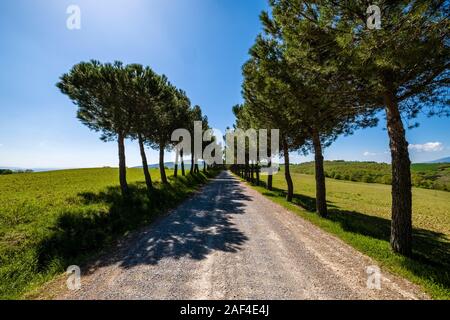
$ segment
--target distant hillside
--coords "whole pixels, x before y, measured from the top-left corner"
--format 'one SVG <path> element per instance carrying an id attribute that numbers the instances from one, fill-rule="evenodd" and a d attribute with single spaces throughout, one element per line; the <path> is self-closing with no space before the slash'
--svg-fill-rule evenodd
<path id="1" fill-rule="evenodd" d="M 174 162 L 165 162 L 164 164 L 166 168 L 173 169 L 175 165 L 175 163 Z M 189 168 L 191 164 L 191 161 L 184 161 L 185 168 Z M 159 168 L 159 164 L 152 164 L 147 167 L 151 168 Z M 199 161 L 199 163 L 202 167 L 203 164 L 203 161 Z M 142 168 L 142 166 L 135 166 L 137 167 L 132 167 L 135 168 Z"/>
<path id="2" fill-rule="evenodd" d="M 29 173 L 34 171 L 29 169 L 25 170 L 20 169 L 16 169 L 0 168 L 0 175 L 18 174 L 19 173 Z"/>
<path id="3" fill-rule="evenodd" d="M 0 170 L 10 170 L 16 172 L 31 172 L 29 171 L 36 172 L 54 171 L 57 170 L 64 170 L 60 168 L 28 168 L 16 167 L 0 166 Z"/>
<path id="4" fill-rule="evenodd" d="M 370 183 L 374 183 L 391 184 L 391 165 L 386 163 L 366 162 L 334 161 L 325 161 L 325 175 L 330 178 L 342 180 L 356 181 Z M 422 163 L 420 164 L 412 164 L 411 167 L 412 182 L 413 186 L 430 189 L 435 189 L 439 190 L 450 191 L 450 164 L 438 163 Z M 309 162 L 291 166 L 294 172 L 306 174 L 314 174 L 314 162 Z"/>
<path id="5" fill-rule="evenodd" d="M 430 163 L 450 163 L 450 157 L 447 157 L 439 159 L 429 162 Z"/>
<path id="6" fill-rule="evenodd" d="M 165 162 L 165 167 L 172 169 L 174 168 L 174 162 Z M 147 166 L 150 168 L 159 168 L 159 164 L 151 164 Z M 142 168 L 142 166 L 135 166 L 137 167 L 132 167 L 135 168 Z"/>

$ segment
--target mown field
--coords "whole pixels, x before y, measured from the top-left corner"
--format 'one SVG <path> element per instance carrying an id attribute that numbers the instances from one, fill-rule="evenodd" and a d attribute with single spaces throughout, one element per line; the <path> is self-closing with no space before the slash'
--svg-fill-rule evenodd
<path id="1" fill-rule="evenodd" d="M 163 186 L 156 182 L 153 194 L 149 198 L 145 186 L 142 169 L 127 169 L 127 176 L 131 192 L 130 198 L 126 200 L 121 196 L 118 184 L 118 169 L 103 168 L 55 171 L 39 173 L 28 173 L 0 176 L 0 298 L 18 298 L 64 270 L 68 265 L 81 264 L 90 256 L 111 243 L 117 238 L 142 225 L 150 222 L 168 209 L 176 205 L 208 179 L 204 174 L 175 179 L 171 177 L 173 172 L 169 170 L 170 186 Z M 159 170 L 153 169 L 151 173 L 153 181 L 159 181 Z"/>
<path id="2" fill-rule="evenodd" d="M 433 298 L 442 299 L 450 299 L 450 193 L 443 191 L 413 188 L 413 196 L 414 254 L 413 258 L 405 258 L 392 252 L 389 244 L 390 230 L 391 194 L 390 186 L 379 184 L 372 184 L 331 179 L 327 179 L 327 198 L 329 210 L 329 218 L 321 218 L 314 212 L 315 206 L 315 183 L 313 175 L 305 175 L 297 173 L 292 173 L 295 194 L 293 203 L 288 203 L 285 199 L 286 186 L 283 171 L 274 176 L 274 191 L 269 191 L 262 187 L 254 187 L 259 191 L 271 199 L 312 222 L 327 231 L 337 236 L 360 251 L 377 260 L 380 265 L 422 286 Z"/>
<path id="3" fill-rule="evenodd" d="M 355 181 L 359 182 L 374 183 L 391 184 L 392 177 L 391 172 L 391 166 L 385 163 L 367 162 L 333 161 L 324 161 L 325 176 L 339 180 Z M 421 164 L 411 164 L 412 185 L 417 187 L 431 189 L 450 191 L 450 164 L 430 163 L 432 164 L 425 163 Z M 314 174 L 314 162 L 309 162 L 291 166 L 293 172 L 305 174 Z"/>

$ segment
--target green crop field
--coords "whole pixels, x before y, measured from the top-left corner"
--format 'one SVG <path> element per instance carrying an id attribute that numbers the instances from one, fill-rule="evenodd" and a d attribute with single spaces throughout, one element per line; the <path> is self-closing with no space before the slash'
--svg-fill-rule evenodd
<path id="1" fill-rule="evenodd" d="M 324 166 L 326 176 L 333 179 L 373 183 L 391 184 L 391 173 L 391 166 L 385 163 L 367 162 L 333 161 L 325 161 Z M 450 164 L 432 163 L 411 164 L 411 173 L 413 186 L 430 189 L 450 191 Z M 292 166 L 292 171 L 304 174 L 314 174 L 314 162 L 309 162 Z"/>
<path id="2" fill-rule="evenodd" d="M 357 249 L 375 259 L 383 266 L 394 272 L 403 276 L 420 285 L 435 298 L 450 299 L 450 192 L 413 188 L 413 195 L 414 255 L 412 259 L 395 254 L 391 250 L 389 245 L 391 201 L 390 186 L 381 184 L 346 181 L 340 181 L 333 179 L 327 179 L 327 198 L 329 210 L 329 218 L 321 218 L 314 212 L 315 206 L 315 185 L 314 176 L 296 173 L 292 174 L 294 185 L 294 197 L 293 204 L 286 201 L 284 191 L 287 189 L 283 172 L 274 176 L 274 191 L 269 191 L 262 187 L 254 187 L 259 191 L 273 200 L 312 222 L 327 231 L 334 234 Z"/>
<path id="3" fill-rule="evenodd" d="M 119 194 L 117 169 L 103 168 L 56 171 L 40 173 L 28 173 L 0 176 L 0 298 L 17 298 L 30 291 L 64 270 L 69 264 L 80 264 L 119 237 L 144 224 L 150 222 L 163 212 L 177 204 L 207 179 L 202 175 L 175 179 L 171 178 L 171 186 L 163 187 L 156 182 L 156 189 L 150 200 L 147 196 L 141 169 L 128 169 L 127 173 L 132 192 L 132 198 L 126 201 Z M 375 259 L 383 266 L 421 285 L 435 298 L 450 298 L 450 192 L 413 188 L 414 258 L 410 259 L 392 253 L 389 247 L 390 209 L 390 187 L 382 184 L 373 184 L 327 179 L 327 192 L 330 215 L 328 219 L 319 218 L 313 211 L 315 192 L 314 176 L 293 173 L 295 191 L 294 204 L 285 203 L 283 191 L 286 187 L 283 172 L 274 177 L 275 190 L 270 192 L 261 187 L 256 187 L 262 193 L 324 229 L 336 235 L 359 250 Z M 159 181 L 159 170 L 152 169 L 151 174 L 154 181 Z"/>
<path id="4" fill-rule="evenodd" d="M 102 168 L 16 174 L 0 176 L 0 298 L 17 298 L 61 272 L 69 265 L 82 263 L 84 259 L 97 252 L 120 236 L 139 226 L 150 222 L 156 217 L 185 198 L 208 178 L 202 174 L 175 179 L 171 178 L 170 186 L 161 186 L 157 182 L 150 201 L 146 189 L 142 169 L 127 169 L 131 193 L 130 199 L 125 200 L 121 197 L 118 185 L 118 169 Z M 153 169 L 151 173 L 153 181 L 159 181 L 159 170 Z M 169 177 L 174 173 L 168 171 Z"/>

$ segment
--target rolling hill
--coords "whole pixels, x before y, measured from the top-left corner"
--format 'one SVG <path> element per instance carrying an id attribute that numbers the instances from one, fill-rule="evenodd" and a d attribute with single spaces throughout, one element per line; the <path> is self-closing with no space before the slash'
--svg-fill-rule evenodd
<path id="1" fill-rule="evenodd" d="M 326 177 L 341 180 L 360 182 L 372 183 L 391 184 L 391 165 L 385 163 L 348 161 L 338 160 L 336 161 L 325 161 L 324 165 Z M 450 164 L 442 163 L 416 163 L 411 165 L 412 185 L 416 187 L 446 191 L 450 191 Z M 306 174 L 314 174 L 314 162 L 308 162 L 292 166 L 292 171 L 297 173 Z"/>
<path id="2" fill-rule="evenodd" d="M 450 157 L 447 157 L 439 159 L 429 162 L 430 163 L 450 163 Z"/>

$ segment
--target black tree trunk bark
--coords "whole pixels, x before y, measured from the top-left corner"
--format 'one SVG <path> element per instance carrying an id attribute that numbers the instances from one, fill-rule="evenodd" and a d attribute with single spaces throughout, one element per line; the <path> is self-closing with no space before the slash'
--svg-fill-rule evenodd
<path id="1" fill-rule="evenodd" d="M 120 133 L 118 136 L 118 145 L 119 167 L 119 179 L 122 195 L 126 195 L 128 192 L 128 186 L 126 176 L 126 165 L 125 150 L 124 139 L 124 135 Z"/>
<path id="2" fill-rule="evenodd" d="M 267 180 L 267 189 L 270 191 L 272 191 L 273 187 L 273 176 L 274 175 L 270 174 L 272 172 L 269 172 L 269 174 Z M 269 161 L 268 163 L 268 167 L 270 168 L 272 164 L 272 161 Z"/>
<path id="3" fill-rule="evenodd" d="M 244 161 L 246 161 L 245 164 L 245 177 L 246 181 L 250 181 L 250 177 L 249 164 L 247 159 Z"/>
<path id="4" fill-rule="evenodd" d="M 176 154 L 175 154 L 174 171 L 174 177 L 176 178 L 178 175 L 178 170 L 179 156 L 179 152 L 176 148 L 175 150 Z"/>
<path id="5" fill-rule="evenodd" d="M 167 184 L 168 183 L 165 170 L 164 163 L 164 145 L 160 144 L 159 149 L 159 165 L 160 169 L 161 181 L 163 184 Z"/>
<path id="6" fill-rule="evenodd" d="M 180 152 L 181 164 L 181 170 L 182 176 L 185 176 L 185 169 L 184 165 L 183 152 L 185 151 L 181 150 Z"/>
<path id="7" fill-rule="evenodd" d="M 258 164 L 257 163 L 255 168 L 256 174 L 256 185 L 259 186 L 260 184 L 260 168 Z"/>
<path id="8" fill-rule="evenodd" d="M 138 139 L 142 161 L 144 175 L 147 188 L 149 191 L 152 190 L 153 186 L 152 185 L 151 175 L 150 175 L 148 166 L 147 159 L 145 152 L 145 149 L 143 139 L 141 135 L 138 135 Z"/>
<path id="9" fill-rule="evenodd" d="M 287 143 L 284 139 L 283 144 L 283 148 L 285 167 L 285 177 L 288 189 L 286 198 L 288 202 L 292 202 L 293 196 L 293 184 L 290 172 L 290 167 L 289 152 Z"/>
<path id="10" fill-rule="evenodd" d="M 408 142 L 406 141 L 405 132 L 401 118 L 396 97 L 393 93 L 387 92 L 384 97 L 388 131 L 392 161 L 392 211 L 391 236 L 390 241 L 393 251 L 409 257 L 412 252 L 412 203 L 410 161 L 408 147 Z"/>
<path id="11" fill-rule="evenodd" d="M 326 187 L 324 169 L 324 161 L 322 147 L 320 139 L 318 132 L 314 128 L 312 136 L 314 148 L 315 158 L 315 169 L 316 191 L 316 211 L 320 216 L 325 217 L 327 216 L 326 191 Z"/>

